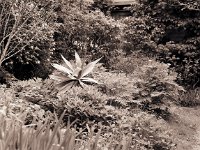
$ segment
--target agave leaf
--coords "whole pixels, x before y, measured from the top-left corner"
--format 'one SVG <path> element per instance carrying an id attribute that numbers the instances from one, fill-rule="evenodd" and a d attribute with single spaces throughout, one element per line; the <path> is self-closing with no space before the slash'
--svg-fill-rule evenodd
<path id="1" fill-rule="evenodd" d="M 69 61 L 65 59 L 63 55 L 61 55 L 61 56 L 68 68 L 69 69 L 73 72 L 74 68 L 73 70 L 73 67 Z"/>
<path id="2" fill-rule="evenodd" d="M 58 81 L 62 81 L 68 79 L 69 77 L 59 74 L 60 75 L 51 75 L 49 76 L 51 80 L 52 79 Z"/>
<path id="3" fill-rule="evenodd" d="M 64 86 L 60 89 L 59 93 L 62 94 L 66 92 L 68 90 L 72 88 L 77 81 L 73 80 L 72 80 L 69 82 Z"/>
<path id="4" fill-rule="evenodd" d="M 81 81 L 94 83 L 98 84 L 98 80 L 97 82 L 96 80 L 92 78 L 88 78 L 84 77 L 86 78 L 82 78 Z"/>
<path id="5" fill-rule="evenodd" d="M 68 77 L 72 80 L 76 80 L 77 79 L 73 76 L 75 75 L 69 74 L 66 76 Z"/>
<path id="6" fill-rule="evenodd" d="M 72 74 L 73 72 L 67 68 L 61 65 L 57 64 L 56 65 L 55 63 L 51 65 L 59 71 L 64 72 L 62 73 Z"/>
<path id="7" fill-rule="evenodd" d="M 82 68 L 82 64 L 81 59 L 77 52 L 75 50 L 75 55 L 76 67 L 78 68 Z"/>
<path id="8" fill-rule="evenodd" d="M 56 85 L 56 87 L 60 89 L 64 87 L 70 83 L 74 81 L 75 80 L 68 79 L 70 80 L 66 80 Z"/>
<path id="9" fill-rule="evenodd" d="M 85 85 L 81 80 L 78 80 L 79 84 L 83 89 Z"/>
<path id="10" fill-rule="evenodd" d="M 82 70 L 80 68 L 76 68 L 73 73 L 73 77 L 74 76 L 78 79 L 79 76 L 80 78 L 81 72 Z"/>
<path id="11" fill-rule="evenodd" d="M 97 63 L 99 62 L 101 58 L 100 58 L 96 60 L 92 62 L 91 62 L 84 67 L 82 71 L 81 78 L 87 75 L 92 72 L 92 71 Z"/>

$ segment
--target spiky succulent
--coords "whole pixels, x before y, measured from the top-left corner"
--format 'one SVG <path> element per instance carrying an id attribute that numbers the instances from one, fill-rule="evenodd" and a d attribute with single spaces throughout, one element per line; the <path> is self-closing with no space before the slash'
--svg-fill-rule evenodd
<path id="1" fill-rule="evenodd" d="M 77 53 L 76 51 L 75 53 L 75 66 L 74 66 L 67 60 L 61 55 L 61 56 L 65 63 L 65 66 L 53 63 L 52 65 L 56 70 L 57 68 L 57 72 L 56 72 L 51 75 L 50 74 L 50 78 L 55 80 L 61 83 L 56 84 L 60 91 L 65 91 L 70 88 L 71 88 L 76 85 L 78 85 L 82 87 L 87 83 L 94 83 L 98 84 L 98 82 L 92 78 L 88 77 L 88 76 L 92 71 L 97 63 L 99 62 L 101 58 L 89 63 L 85 66 L 84 65 L 81 60 L 81 59 Z"/>

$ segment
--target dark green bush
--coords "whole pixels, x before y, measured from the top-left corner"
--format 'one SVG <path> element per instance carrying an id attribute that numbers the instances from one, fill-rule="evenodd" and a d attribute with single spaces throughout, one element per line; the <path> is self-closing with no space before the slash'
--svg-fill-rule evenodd
<path id="1" fill-rule="evenodd" d="M 76 120 L 75 125 L 77 131 L 89 131 L 87 127 L 94 127 L 94 132 L 98 132 L 98 124 L 102 127 L 100 139 L 100 143 L 103 142 L 103 146 L 107 147 L 105 143 L 110 143 L 109 138 L 111 136 L 113 140 L 110 146 L 118 145 L 121 138 L 122 133 L 124 137 L 129 137 L 131 150 L 132 149 L 140 150 L 141 148 L 146 149 L 153 149 L 153 147 L 157 146 L 168 149 L 172 148 L 171 141 L 167 134 L 161 126 L 165 124 L 162 120 L 156 120 L 155 116 L 141 111 L 136 108 L 132 108 L 126 103 L 132 100 L 130 93 L 135 89 L 130 89 L 134 86 L 131 83 L 135 79 L 129 79 L 124 73 L 120 74 L 107 72 L 103 72 L 102 74 L 94 74 L 95 77 L 99 76 L 99 80 L 108 88 L 106 90 L 102 85 L 96 86 L 88 86 L 84 89 L 80 87 L 73 87 L 72 89 L 68 90 L 66 94 L 61 95 L 58 97 L 54 95 L 51 88 L 54 88 L 48 83 L 49 79 L 45 82 L 37 81 L 36 83 L 27 81 L 28 86 L 23 85 L 23 91 L 19 94 L 24 96 L 23 92 L 26 93 L 25 99 L 30 102 L 35 103 L 45 110 L 55 112 L 61 114 L 65 108 L 66 109 L 66 113 L 63 119 L 65 123 Z M 126 84 L 128 82 L 122 82 L 124 81 L 130 81 L 130 83 Z M 33 91 L 33 86 L 35 87 Z M 45 83 L 46 85 L 42 84 Z"/>
<path id="2" fill-rule="evenodd" d="M 124 41 L 123 45 L 123 49 L 126 54 L 130 55 L 132 53 L 136 53 L 134 52 L 143 50 L 144 53 L 144 50 L 147 54 L 148 53 L 146 47 L 146 43 L 150 43 L 150 39 L 148 31 L 148 24 L 145 23 L 149 20 L 145 18 L 142 18 L 130 17 L 121 20 L 124 24 L 123 33 L 122 37 Z"/>
<path id="3" fill-rule="evenodd" d="M 160 61 L 171 64 L 171 68 L 174 68 L 178 74 L 178 79 L 177 81 L 183 85 L 190 86 L 200 86 L 200 79 L 199 68 L 200 64 L 199 58 L 200 54 L 199 47 L 200 40 L 199 36 L 200 30 L 199 23 L 200 25 L 200 3 L 196 2 L 176 0 L 158 1 L 145 0 L 141 0 L 138 4 L 133 5 L 132 8 L 133 17 L 128 19 L 129 20 L 124 23 L 129 24 L 128 28 L 128 33 L 127 40 L 130 47 L 128 51 L 137 49 L 141 49 L 145 54 L 158 55 L 157 59 Z M 133 43 L 133 45 L 130 44 Z"/>
<path id="4" fill-rule="evenodd" d="M 70 8 L 68 2 L 65 3 L 62 3 L 60 12 L 59 13 L 60 20 L 62 24 L 59 29 L 54 36 L 56 44 L 56 52 L 55 57 L 59 57 L 60 53 L 64 54 L 67 59 L 71 59 L 70 57 L 73 55 L 75 50 L 80 54 L 80 56 L 88 61 L 89 58 L 94 59 L 101 57 L 103 57 L 102 60 L 106 66 L 112 65 L 115 57 L 121 54 L 120 44 L 121 42 L 121 34 L 120 29 L 122 23 L 114 21 L 111 17 L 106 17 L 103 13 L 99 11 L 82 10 L 77 6 L 71 6 Z"/>
<path id="5" fill-rule="evenodd" d="M 22 0 L 18 1 L 14 0 L 10 1 L 6 0 L 4 1 L 0 1 L 0 12 L 1 10 L 0 18 L 1 22 L 0 29 L 1 30 L 0 35 L 0 57 L 0 65 L 20 79 L 28 79 L 37 76 L 41 76 L 36 73 L 42 71 L 45 75 L 47 73 L 44 68 L 48 68 L 51 54 L 53 50 L 54 44 L 53 34 L 56 27 L 56 25 L 54 22 L 56 15 L 53 9 L 53 6 L 47 6 L 48 3 L 31 0 Z"/>

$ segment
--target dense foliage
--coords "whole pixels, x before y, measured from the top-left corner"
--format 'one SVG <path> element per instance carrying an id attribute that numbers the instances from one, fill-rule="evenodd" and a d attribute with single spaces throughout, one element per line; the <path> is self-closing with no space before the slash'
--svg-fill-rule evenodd
<path id="1" fill-rule="evenodd" d="M 28 79 L 37 76 L 44 77 L 45 71 L 43 70 L 48 70 L 50 59 L 51 52 L 53 51 L 54 43 L 53 36 L 56 25 L 53 21 L 56 15 L 53 11 L 53 9 L 46 6 L 49 3 L 45 2 L 29 1 L 28 0 L 20 1 L 14 0 L 10 1 L 6 0 L 4 1 L 0 1 L 0 18 L 1 22 L 0 29 L 0 65 L 20 79 Z"/>
<path id="2" fill-rule="evenodd" d="M 200 46 L 199 29 L 200 4 L 188 1 L 174 0 L 161 1 L 141 0 L 127 9 L 133 16 L 119 19 L 108 15 L 106 1 L 96 0 L 93 5 L 77 0 L 70 1 L 56 0 L 46 1 L 36 0 L 0 0 L 0 82 L 7 83 L 4 77 L 8 77 L 9 72 L 17 78 L 23 80 L 38 77 L 46 80 L 37 79 L 10 83 L 10 88 L 3 85 L 0 86 L 0 113 L 2 128 L 0 128 L 0 140 L 3 146 L 8 146 L 8 140 L 3 134 L 14 136 L 11 145 L 12 150 L 15 145 L 25 147 L 30 144 L 34 150 L 36 144 L 31 144 L 31 139 L 36 142 L 41 139 L 39 146 L 49 148 L 58 149 L 65 145 L 67 149 L 103 149 L 133 149 L 137 150 L 146 149 L 174 149 L 176 145 L 172 142 L 170 131 L 166 131 L 164 127 L 171 118 L 170 109 L 171 105 L 178 104 L 185 106 L 199 105 L 199 91 L 192 90 L 187 93 L 178 83 L 189 86 L 199 86 L 200 76 L 199 72 Z M 32 133 L 25 143 L 21 141 L 30 132 Z M 62 117 L 63 124 L 56 119 L 65 111 Z M 62 132 L 60 125 L 67 128 L 67 132 Z M 64 135 L 69 135 L 67 141 L 63 140 Z M 13 117 L 21 123 L 11 121 Z M 14 131 L 14 125 L 20 132 Z M 65 63 L 60 65 L 62 59 Z M 58 71 L 53 71 L 54 66 Z M 71 123 L 70 127 L 65 125 Z M 58 121 L 56 125 L 54 120 Z M 75 63 L 73 60 L 75 55 Z"/>
<path id="3" fill-rule="evenodd" d="M 107 67 L 111 66 L 116 56 L 120 55 L 122 50 L 120 49 L 121 37 L 121 24 L 110 17 L 106 17 L 102 12 L 98 11 L 91 11 L 86 9 L 81 11 L 80 8 L 76 6 L 74 7 L 69 7 L 68 1 L 67 3 L 62 3 L 61 9 L 58 13 L 61 21 L 63 23 L 55 34 L 56 48 L 56 53 L 63 53 L 66 58 L 70 59 L 75 50 L 79 53 L 81 57 L 88 61 L 88 59 L 95 59 L 103 56 L 102 61 Z"/>
<path id="4" fill-rule="evenodd" d="M 166 63 L 170 63 L 172 68 L 174 68 L 178 73 L 178 82 L 183 85 L 190 86 L 198 86 L 200 82 L 199 68 L 200 64 L 199 57 L 200 59 L 199 43 L 200 39 L 199 36 L 200 30 L 199 26 L 200 14 L 200 1 L 193 2 L 189 1 L 174 0 L 162 1 L 157 1 L 141 0 L 139 3 L 133 6 L 132 11 L 134 18 L 138 18 L 134 21 L 135 26 L 131 26 L 137 30 L 131 32 L 140 32 L 142 36 L 137 37 L 137 33 L 133 33 L 133 38 L 135 34 L 137 38 L 143 40 L 138 40 L 141 48 L 145 53 L 157 54 L 158 55 L 157 59 L 161 61 Z M 133 48 L 135 48 L 135 44 L 132 44 Z M 135 43 L 135 39 L 131 42 Z M 131 22 L 134 20 L 130 18 Z"/>
<path id="5" fill-rule="evenodd" d="M 197 86 L 199 85 L 199 28 L 199 2 L 193 3 L 170 0 L 166 1 L 153 1 L 143 0 L 136 3 L 129 9 L 132 13 L 132 17 L 119 20 L 115 20 L 98 10 L 98 4 L 105 4 L 106 2 L 95 1 L 93 8 L 87 3 L 76 1 L 62 1 L 56 0 L 48 2 L 44 1 L 40 2 L 33 0 L 31 1 L 24 1 L 20 5 L 21 8 L 17 7 L 13 7 L 17 1 L 10 3 L 7 1 L 1 1 L 2 13 L 1 23 L 7 21 L 6 26 L 1 26 L 2 33 L 1 38 L 1 49 L 8 49 L 7 56 L 2 55 L 3 65 L 6 69 L 15 74 L 18 78 L 25 79 L 36 76 L 46 78 L 50 71 L 48 66 L 51 55 L 54 61 L 59 58 L 61 52 L 67 59 L 71 59 L 75 50 L 87 61 L 103 56 L 102 63 L 103 61 L 105 66 L 110 67 L 118 62 L 120 57 L 125 53 L 128 55 L 136 51 L 141 51 L 148 55 L 157 55 L 157 60 L 171 64 L 171 68 L 174 68 L 178 74 L 178 82 L 184 85 Z M 19 21 L 18 25 L 23 30 L 14 36 L 9 36 L 13 28 L 14 22 Z M 14 17 L 18 11 L 26 20 Z M 7 41 L 6 36 L 12 37 L 11 44 Z M 35 9 L 28 9 L 24 7 L 28 4 Z M 24 75 L 20 72 L 15 69 L 23 70 Z M 8 48 L 5 47 L 8 42 Z"/>
<path id="6" fill-rule="evenodd" d="M 111 134 L 115 140 L 113 143 L 118 142 L 120 133 L 124 133 L 124 135 L 132 138 L 131 147 L 135 149 L 142 149 L 140 148 L 152 149 L 155 147 L 159 147 L 168 149 L 172 146 L 170 140 L 162 133 L 163 129 L 156 131 L 159 126 L 154 126 L 152 120 L 156 119 L 154 115 L 150 115 L 149 112 L 165 119 L 168 119 L 168 114 L 164 113 L 170 101 L 174 99 L 175 94 L 179 91 L 184 90 L 173 81 L 176 79 L 176 73 L 170 72 L 167 65 L 158 63 L 153 60 L 145 62 L 147 64 L 141 64 L 141 66 L 137 67 L 137 71 L 128 74 L 115 72 L 108 72 L 104 67 L 100 66 L 92 73 L 93 77 L 99 80 L 100 85 L 88 85 L 83 88 L 76 86 L 66 91 L 62 94 L 58 94 L 59 90 L 54 88 L 55 83 L 47 79 L 43 84 L 41 81 L 37 83 L 29 84 L 26 86 L 22 86 L 27 95 L 20 94 L 22 96 L 28 101 L 41 106 L 44 110 L 48 110 L 60 114 L 65 109 L 67 109 L 64 119 L 65 122 L 76 120 L 76 129 L 81 130 L 88 126 L 96 125 L 95 130 L 99 129 L 99 124 L 102 124 L 102 129 L 101 138 L 108 138 Z M 141 109 L 147 111 L 148 113 L 141 113 Z M 32 86 L 35 86 L 34 90 L 32 90 Z M 154 129 L 155 134 L 151 133 Z"/>
<path id="7" fill-rule="evenodd" d="M 162 128 L 159 127 L 166 124 L 161 120 L 156 120 L 157 124 L 154 124 L 156 117 L 140 110 L 140 99 L 134 100 L 132 94 L 136 93 L 140 94 L 142 90 L 133 84 L 140 79 L 140 83 L 143 83 L 143 79 L 138 76 L 133 77 L 127 76 L 123 73 L 115 73 L 107 72 L 101 67 L 93 73 L 94 77 L 99 79 L 102 84 L 94 86 L 90 85 L 84 88 L 78 87 L 74 87 L 68 90 L 65 94 L 57 95 L 57 90 L 50 85 L 55 85 L 49 80 L 43 82 L 38 80 L 37 82 L 29 81 L 13 85 L 17 91 L 20 86 L 21 88 L 21 92 L 15 93 L 19 95 L 19 99 L 22 98 L 31 103 L 36 104 L 30 107 L 34 109 L 38 105 L 44 110 L 61 114 L 65 108 L 67 110 L 63 119 L 66 124 L 70 120 L 71 122 L 75 121 L 75 127 L 77 131 L 88 131 L 87 126 L 95 128 L 94 132 L 97 132 L 101 125 L 101 135 L 100 140 L 104 144 L 100 146 L 107 146 L 106 141 L 111 136 L 113 140 L 111 144 L 113 146 L 118 143 L 121 138 L 121 134 L 123 133 L 124 137 L 131 139 L 130 143 L 131 149 L 136 149 L 140 150 L 141 148 L 148 149 L 154 149 L 154 147 L 159 147 L 168 149 L 173 147 L 168 133 Z M 31 112 L 31 116 L 37 114 L 42 114 L 38 110 Z M 44 118 L 40 115 L 38 119 Z M 28 120 L 31 120 L 30 116 Z"/>

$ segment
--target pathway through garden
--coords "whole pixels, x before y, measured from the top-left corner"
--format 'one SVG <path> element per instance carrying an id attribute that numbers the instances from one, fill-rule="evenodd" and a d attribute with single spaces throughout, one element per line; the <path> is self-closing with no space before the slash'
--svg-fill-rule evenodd
<path id="1" fill-rule="evenodd" d="M 173 132 L 172 133 L 175 141 L 177 145 L 177 150 L 200 150 L 200 107 L 187 108 L 185 107 L 176 106 L 171 108 L 171 112 L 172 112 L 174 117 L 170 123 L 170 128 L 171 128 Z"/>
<path id="2" fill-rule="evenodd" d="M 198 126 L 198 130 L 196 135 L 196 139 L 197 143 L 196 144 L 193 148 L 193 150 L 200 150 L 200 126 Z"/>

